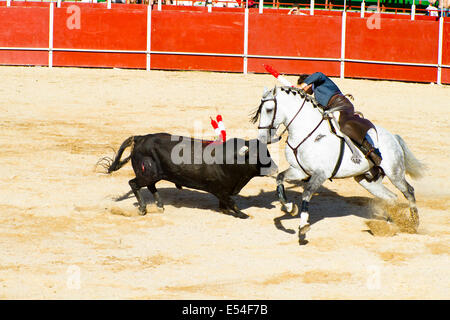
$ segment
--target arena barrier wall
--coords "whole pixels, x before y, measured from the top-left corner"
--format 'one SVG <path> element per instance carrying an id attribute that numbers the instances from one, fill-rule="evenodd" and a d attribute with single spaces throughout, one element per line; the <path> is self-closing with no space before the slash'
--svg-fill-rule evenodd
<path id="1" fill-rule="evenodd" d="M 265 73 L 262 63 L 268 63 L 284 74 L 310 73 L 319 70 L 331 76 L 425 82 L 450 83 L 450 18 L 418 17 L 414 20 L 367 12 L 364 17 L 354 12 L 316 12 L 312 15 L 288 15 L 286 10 L 264 10 L 263 14 L 259 9 L 162 6 L 162 11 L 148 6 L 113 4 L 107 10 L 107 4 L 72 3 L 64 1 L 59 8 L 55 3 L 31 2 L 21 5 L 17 2 L 12 2 L 10 7 L 0 4 L 0 65 L 25 65 L 134 68 L 141 69 L 196 70 Z"/>

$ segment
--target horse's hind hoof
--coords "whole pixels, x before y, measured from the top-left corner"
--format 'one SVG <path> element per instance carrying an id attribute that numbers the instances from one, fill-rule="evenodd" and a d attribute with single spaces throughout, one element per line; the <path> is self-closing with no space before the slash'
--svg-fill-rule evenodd
<path id="1" fill-rule="evenodd" d="M 308 223 L 304 225 L 299 227 L 299 235 L 305 235 L 310 229 L 310 224 Z"/>

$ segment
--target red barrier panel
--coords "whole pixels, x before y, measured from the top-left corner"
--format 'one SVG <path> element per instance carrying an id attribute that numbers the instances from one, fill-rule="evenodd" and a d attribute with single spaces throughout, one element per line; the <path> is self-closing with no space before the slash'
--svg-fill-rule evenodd
<path id="1" fill-rule="evenodd" d="M 436 64 L 438 60 L 438 44 L 439 32 L 438 23 L 430 21 L 419 21 L 384 19 L 380 19 L 378 25 L 376 19 L 371 20 L 351 17 L 347 17 L 345 58 L 350 59 L 413 63 Z M 436 80 L 436 67 L 427 68 L 421 67 L 382 65 L 372 65 L 360 63 L 346 63 L 345 72 L 346 77 L 356 77 L 431 82 Z"/>
<path id="2" fill-rule="evenodd" d="M 142 5 L 140 9 L 98 9 L 86 7 L 81 7 L 73 11 L 68 8 L 54 8 L 54 48 L 87 49 L 114 50 L 126 50 L 145 51 L 147 46 L 147 9 Z M 53 62 L 55 66 L 78 66 L 103 67 L 146 68 L 146 54 L 114 53 L 70 52 L 63 52 L 55 51 L 53 55 Z"/>
<path id="3" fill-rule="evenodd" d="M 442 55 L 442 64 L 450 66 L 450 20 L 446 20 L 444 23 L 443 28 L 443 36 Z M 450 84 L 450 68 L 442 68 L 442 76 L 441 80 L 443 84 L 444 83 Z"/>
<path id="4" fill-rule="evenodd" d="M 61 8 L 54 8 L 53 55 L 53 66 L 64 66 L 145 68 L 147 43 L 147 6 L 137 5 L 112 5 L 111 9 L 106 9 L 106 4 L 63 3 Z M 242 72 L 244 65 L 244 28 L 245 14 L 243 8 L 213 8 L 210 14 L 205 7 L 187 7 L 165 6 L 163 11 L 153 10 L 151 20 L 151 51 L 151 69 L 200 70 Z M 313 59 L 339 59 L 341 55 L 341 44 L 342 12 L 315 11 L 315 15 L 288 15 L 286 10 L 264 10 L 264 14 L 259 14 L 257 9 L 249 9 L 248 25 L 248 49 L 247 70 L 251 72 L 265 72 L 262 63 L 269 63 L 282 73 L 293 74 L 321 71 L 331 76 L 339 76 L 341 61 L 322 61 Z M 366 18 L 360 18 L 358 13 L 352 12 L 347 14 L 345 58 L 349 59 L 427 64 L 438 64 L 438 50 L 439 24 L 433 17 L 425 17 L 412 21 L 404 17 L 392 19 L 381 13 L 380 28 L 367 22 L 375 17 L 373 13 L 367 13 Z M 48 61 L 50 7 L 48 3 L 32 2 L 19 6 L 13 2 L 12 8 L 0 7 L 0 47 L 20 48 L 16 50 L 0 50 L 0 64 L 16 64 L 47 65 Z M 378 64 L 362 62 L 345 62 L 345 77 L 351 77 L 431 82 L 437 81 L 437 67 Z M 444 22 L 442 63 L 450 66 L 450 21 Z M 442 68 L 442 83 L 450 83 L 450 68 Z M 89 50 L 138 51 L 144 52 L 89 52 Z M 27 51 L 23 48 L 43 48 L 45 51 Z M 295 57 L 314 58 L 307 60 L 296 60 Z M 232 54 L 236 57 L 219 56 L 220 54 Z M 209 53 L 214 56 L 201 55 Z"/>
<path id="5" fill-rule="evenodd" d="M 248 55 L 288 56 L 293 57 L 340 58 L 340 38 L 342 18 L 340 17 L 264 14 L 253 13 L 249 15 L 249 27 L 248 50 Z M 276 69 L 284 73 L 288 73 L 313 72 L 319 70 L 331 76 L 335 76 L 339 74 L 339 62 L 331 62 L 299 60 L 283 60 L 274 59 L 270 61 L 250 58 L 248 65 L 248 70 L 255 72 L 264 72 L 262 62 L 266 61 L 277 66 Z"/>
<path id="6" fill-rule="evenodd" d="M 345 62 L 345 77 L 355 78 L 378 79 L 426 82 L 436 82 L 437 78 L 437 67 L 404 66 L 394 65 L 368 64 Z"/>
<path id="7" fill-rule="evenodd" d="M 48 8 L 7 7 L 0 7 L 0 47 L 44 48 L 48 48 L 49 42 L 49 12 Z M 15 51 L 11 50 L 5 51 L 0 51 L 0 64 L 15 65 L 48 65 L 48 53 L 36 51 Z"/>
<path id="8" fill-rule="evenodd" d="M 271 65 L 279 72 L 283 74 L 288 74 L 297 75 L 303 73 L 313 73 L 319 71 L 323 72 L 329 76 L 334 77 L 339 76 L 340 68 L 339 62 L 327 61 L 319 61 L 297 60 L 266 59 L 258 58 L 251 58 L 248 62 L 248 71 L 258 73 L 267 73 L 264 68 L 262 64 L 267 64 Z"/>
<path id="9" fill-rule="evenodd" d="M 242 54 L 244 42 L 244 13 L 226 13 L 214 12 L 210 13 L 179 11 L 159 11 L 153 10 L 152 17 L 151 51 L 158 51 L 210 53 L 235 54 Z M 152 68 L 161 69 L 201 70 L 242 72 L 242 58 L 225 57 L 223 58 L 203 56 L 185 56 L 163 55 L 152 55 L 151 62 Z"/>

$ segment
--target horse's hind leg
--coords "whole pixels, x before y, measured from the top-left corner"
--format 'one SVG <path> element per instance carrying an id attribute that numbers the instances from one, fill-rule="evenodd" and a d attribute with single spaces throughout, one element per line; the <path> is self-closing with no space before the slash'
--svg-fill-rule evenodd
<path id="1" fill-rule="evenodd" d="M 130 179 L 129 184 L 138 202 L 138 206 L 139 212 L 141 215 L 145 215 L 147 213 L 146 208 L 145 202 L 141 193 L 141 189 L 142 185 L 139 184 L 137 178 L 135 178 L 131 180 Z"/>
<path id="2" fill-rule="evenodd" d="M 362 175 L 354 178 L 358 183 L 373 195 L 389 202 L 393 202 L 398 197 L 383 185 L 382 181 L 384 176 L 380 176 L 377 180 L 371 181 L 366 180 L 364 176 Z"/>
<path id="3" fill-rule="evenodd" d="M 383 185 L 382 181 L 384 176 L 380 176 L 377 180 L 368 181 L 363 174 L 354 178 L 354 179 L 363 187 L 373 195 L 389 203 L 392 203 L 396 200 L 397 196 Z M 386 217 L 385 212 L 381 213 L 374 214 L 377 216 L 385 219 Z"/>
<path id="4" fill-rule="evenodd" d="M 164 210 L 164 205 L 154 183 L 147 185 L 148 190 L 152 193 L 153 196 L 158 209 L 158 211 L 163 212 Z"/>
<path id="5" fill-rule="evenodd" d="M 403 176 L 399 175 L 392 177 L 388 176 L 393 185 L 399 189 L 408 201 L 409 203 L 410 215 L 416 229 L 419 225 L 419 220 L 418 209 L 417 209 L 415 196 L 414 189 L 406 180 L 403 174 Z"/>

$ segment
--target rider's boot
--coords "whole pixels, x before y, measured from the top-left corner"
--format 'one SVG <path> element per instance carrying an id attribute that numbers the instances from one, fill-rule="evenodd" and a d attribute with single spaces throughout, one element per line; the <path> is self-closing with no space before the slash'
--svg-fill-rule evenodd
<path id="1" fill-rule="evenodd" d="M 381 165 L 382 158 L 380 153 L 378 149 L 377 149 L 365 138 L 362 143 L 361 145 L 361 149 L 367 159 L 369 159 L 377 166 Z"/>
<path id="2" fill-rule="evenodd" d="M 382 159 L 380 151 L 371 144 L 367 139 L 368 138 L 364 138 L 363 142 L 361 145 L 361 150 L 367 159 L 373 161 L 374 165 L 368 172 L 367 179 L 368 177 L 370 181 L 378 180 L 379 176 L 383 174 L 383 170 L 380 166 Z"/>

